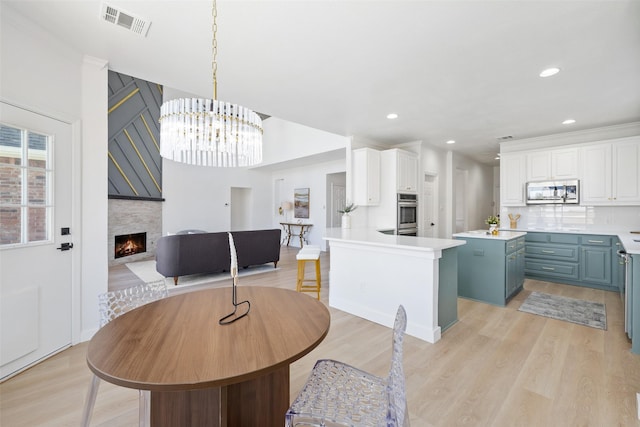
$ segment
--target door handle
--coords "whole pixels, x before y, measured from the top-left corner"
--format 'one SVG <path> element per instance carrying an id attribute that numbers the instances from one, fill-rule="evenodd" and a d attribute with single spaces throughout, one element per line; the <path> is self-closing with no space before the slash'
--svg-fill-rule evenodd
<path id="1" fill-rule="evenodd" d="M 66 243 L 61 243 L 61 246 L 57 248 L 57 250 L 66 251 L 71 249 L 72 247 L 73 249 L 73 243 L 68 243 L 64 242 Z"/>

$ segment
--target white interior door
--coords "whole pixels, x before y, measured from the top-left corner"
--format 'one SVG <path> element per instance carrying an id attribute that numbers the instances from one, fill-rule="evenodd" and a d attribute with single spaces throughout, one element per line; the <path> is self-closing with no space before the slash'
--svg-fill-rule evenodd
<path id="1" fill-rule="evenodd" d="M 252 212 L 251 205 L 251 188 L 232 187 L 230 194 L 230 203 L 231 207 L 230 212 L 230 231 L 236 231 L 249 230 L 252 228 L 251 213 Z"/>
<path id="2" fill-rule="evenodd" d="M 72 133 L 70 124 L 0 102 L 0 122 L 4 132 L 0 134 L 0 198 L 0 224 L 2 243 L 0 247 L 0 379 L 6 378 L 70 345 L 72 333 L 72 250 L 58 250 L 64 244 L 70 244 L 75 230 L 63 233 L 62 228 L 72 226 Z M 15 174 L 7 179 L 7 172 Z"/>
<path id="3" fill-rule="evenodd" d="M 422 236 L 425 237 L 434 238 L 438 236 L 437 220 L 436 215 L 437 217 L 437 175 L 425 174 L 423 186 L 423 196 L 421 202 L 423 213 L 423 217 Z"/>
<path id="4" fill-rule="evenodd" d="M 456 170 L 455 190 L 455 233 L 467 231 L 467 210 L 466 201 L 467 199 L 466 194 L 467 188 L 466 183 L 468 174 L 466 170 Z"/>

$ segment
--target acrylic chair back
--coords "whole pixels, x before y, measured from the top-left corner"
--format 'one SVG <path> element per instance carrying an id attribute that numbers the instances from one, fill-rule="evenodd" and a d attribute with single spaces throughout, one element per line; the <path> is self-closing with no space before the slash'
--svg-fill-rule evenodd
<path id="1" fill-rule="evenodd" d="M 405 383 L 405 378 L 403 368 L 403 344 L 407 323 L 407 316 L 404 307 L 400 305 L 397 312 L 394 324 L 393 333 L 392 357 L 391 364 L 387 381 L 387 387 L 389 395 L 389 412 L 387 415 L 387 425 L 409 426 L 409 418 L 407 412 L 407 407 Z"/>
<path id="2" fill-rule="evenodd" d="M 102 327 L 114 319 L 123 314 L 136 308 L 151 302 L 164 298 L 168 296 L 168 291 L 164 281 L 156 281 L 124 289 L 107 292 L 99 295 L 98 299 L 99 301 L 100 327 Z"/>
<path id="3" fill-rule="evenodd" d="M 100 329 L 108 323 L 121 315 L 136 308 L 151 302 L 164 298 L 168 296 L 168 290 L 163 279 L 162 281 L 147 283 L 124 289 L 107 292 L 99 295 L 98 300 L 100 323 Z M 86 398 L 82 416 L 81 425 L 83 427 L 89 426 L 95 403 L 100 382 L 98 377 L 94 375 L 91 382 Z M 143 427 L 148 424 L 149 414 L 149 392 L 140 390 L 139 393 L 139 426 Z"/>

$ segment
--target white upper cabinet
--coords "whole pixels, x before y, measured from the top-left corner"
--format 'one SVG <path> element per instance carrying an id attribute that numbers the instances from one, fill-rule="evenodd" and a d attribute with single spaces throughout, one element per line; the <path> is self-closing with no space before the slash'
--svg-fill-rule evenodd
<path id="1" fill-rule="evenodd" d="M 505 153 L 500 155 L 500 202 L 502 206 L 525 206 L 524 190 L 526 179 L 526 154 L 522 153 Z"/>
<path id="2" fill-rule="evenodd" d="M 353 173 L 353 191 L 354 199 L 353 201 L 356 205 L 365 206 L 379 205 L 380 201 L 380 151 L 368 148 L 357 149 L 352 151 Z"/>
<path id="3" fill-rule="evenodd" d="M 578 148 L 568 148 L 570 149 L 551 150 L 530 152 L 526 155 L 527 159 L 527 181 L 535 181 L 573 179 L 578 178 Z"/>
<path id="4" fill-rule="evenodd" d="M 416 154 L 398 149 L 389 149 L 381 152 L 382 178 L 385 182 L 381 184 L 385 191 L 393 191 L 393 197 L 395 201 L 395 193 L 417 193 L 418 189 L 418 157 Z"/>
<path id="5" fill-rule="evenodd" d="M 418 159 L 416 155 L 397 150 L 397 188 L 398 192 L 409 192 L 416 193 L 418 190 Z"/>
<path id="6" fill-rule="evenodd" d="M 582 148 L 582 167 L 581 188 L 582 194 L 581 203 L 596 205 L 640 205 L 640 137 L 624 138 L 610 142 L 588 146 Z"/>

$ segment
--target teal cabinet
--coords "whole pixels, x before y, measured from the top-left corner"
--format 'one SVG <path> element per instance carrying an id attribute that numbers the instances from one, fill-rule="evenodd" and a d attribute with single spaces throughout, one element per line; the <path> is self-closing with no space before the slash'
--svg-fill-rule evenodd
<path id="1" fill-rule="evenodd" d="M 582 261 L 580 264 L 580 277 L 584 280 L 592 283 L 596 283 L 609 286 L 611 285 L 612 273 L 611 252 L 610 248 L 582 247 Z"/>
<path id="2" fill-rule="evenodd" d="M 486 238 L 455 237 L 466 241 L 466 245 L 458 247 L 458 296 L 504 307 L 511 297 L 521 290 L 524 282 L 524 248 L 525 244 L 524 237 L 514 238 L 510 240 Z"/>
<path id="3" fill-rule="evenodd" d="M 631 265 L 629 269 L 629 279 L 626 297 L 629 299 L 627 316 L 628 322 L 627 327 L 629 336 L 632 341 L 632 346 L 631 351 L 636 354 L 640 354 L 640 255 L 633 254 L 630 261 Z"/>
<path id="4" fill-rule="evenodd" d="M 618 290 L 619 276 L 616 253 L 618 247 L 613 243 L 618 240 L 614 236 L 600 235 L 585 235 L 569 233 L 551 233 L 531 232 L 526 234 L 525 265 L 525 274 L 528 278 L 608 290 Z"/>
<path id="5" fill-rule="evenodd" d="M 457 312 L 458 280 L 458 260 L 457 247 L 446 249 L 442 252 L 438 267 L 439 269 L 438 309 L 438 324 L 443 332 L 458 321 Z"/>
<path id="6" fill-rule="evenodd" d="M 614 240 L 614 244 L 612 254 L 613 258 L 612 267 L 612 286 L 618 289 L 621 294 L 624 290 L 625 271 L 626 265 L 624 259 L 618 256 L 617 255 L 617 251 L 623 249 L 623 245 L 617 237 Z"/>

